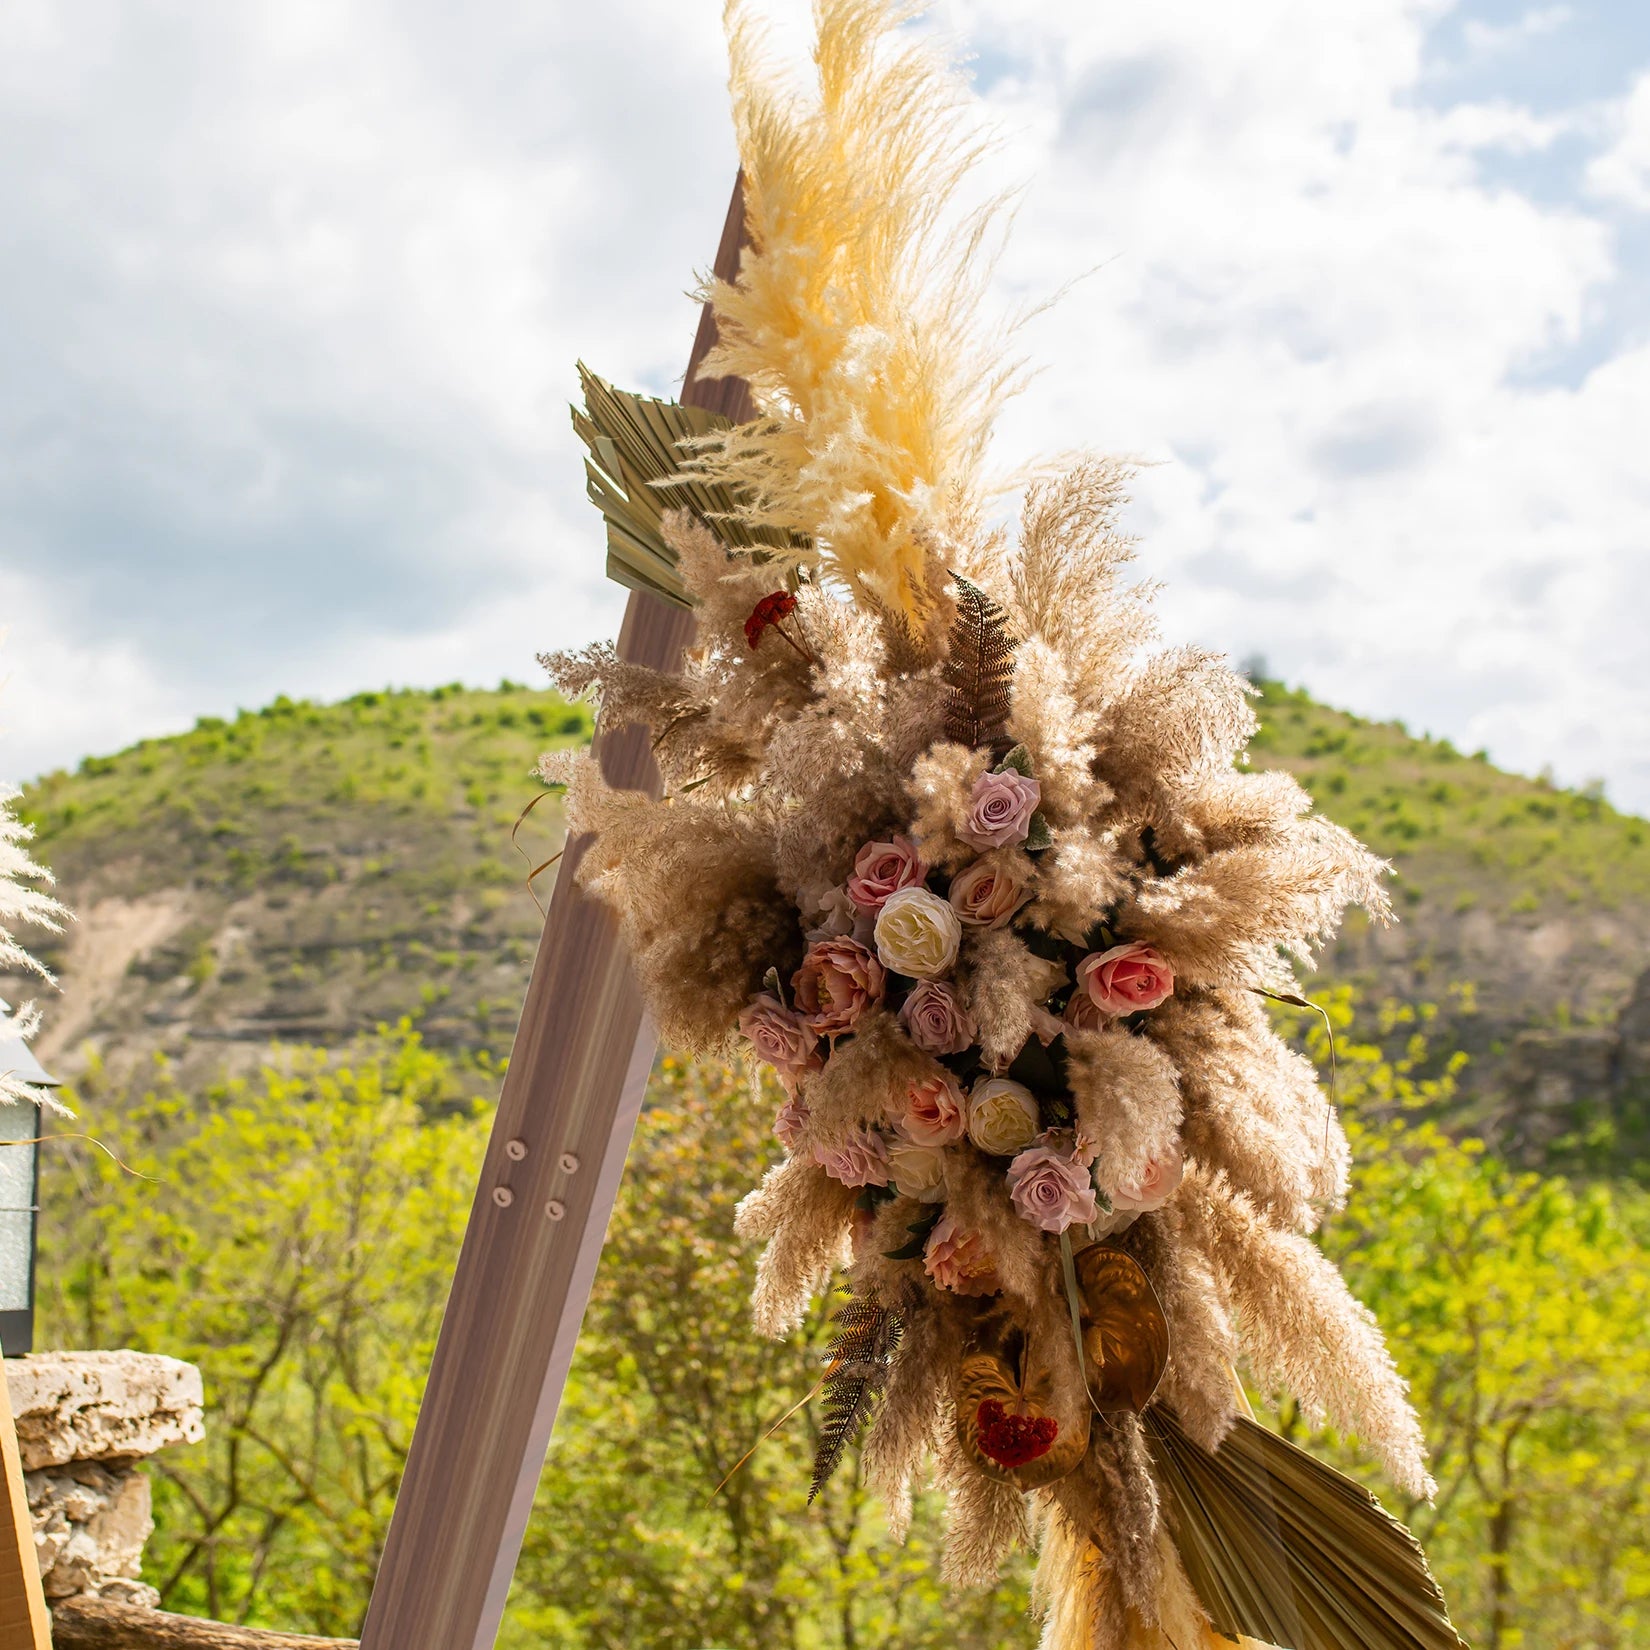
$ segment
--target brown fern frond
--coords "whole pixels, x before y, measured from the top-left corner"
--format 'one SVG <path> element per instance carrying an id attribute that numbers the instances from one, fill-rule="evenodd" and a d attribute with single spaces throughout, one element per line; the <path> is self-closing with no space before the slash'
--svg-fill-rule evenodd
<path id="1" fill-rule="evenodd" d="M 1002 739 L 1010 711 L 1015 642 L 1009 634 L 1006 614 L 990 596 L 965 579 L 956 576 L 957 604 L 944 671 L 947 690 L 946 730 L 949 740 L 973 748 L 994 745 Z"/>
<path id="2" fill-rule="evenodd" d="M 824 1423 L 816 1451 L 808 1500 L 811 1505 L 839 1465 L 843 1452 L 867 1420 L 884 1387 L 904 1330 L 900 1313 L 883 1305 L 876 1293 L 852 1297 L 838 1310 L 833 1323 L 836 1333 L 826 1352 L 828 1372 L 824 1388 Z"/>

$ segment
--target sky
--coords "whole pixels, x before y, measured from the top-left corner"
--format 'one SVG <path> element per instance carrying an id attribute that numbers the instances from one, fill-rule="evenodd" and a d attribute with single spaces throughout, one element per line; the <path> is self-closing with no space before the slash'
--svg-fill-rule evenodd
<path id="1" fill-rule="evenodd" d="M 713 253 L 734 169 L 718 8 L 708 0 L 476 0 L 6 0 L 0 14 L 0 678 L 0 773 L 23 777 L 284 694 L 326 698 L 390 684 L 537 682 L 536 651 L 613 635 L 625 595 L 602 579 L 602 540 L 567 417 L 578 358 L 625 386 L 668 395 L 679 383 L 696 317 L 685 291 Z M 1156 0 L 941 0 L 933 20 L 959 43 L 998 147 L 979 186 L 1024 188 L 993 296 L 1006 312 L 1064 294 L 1019 337 L 1040 374 L 1002 420 L 995 457 L 1004 468 L 1084 446 L 1142 459 L 1129 519 L 1170 640 L 1212 644 L 1339 705 L 1574 784 L 1603 779 L 1617 804 L 1650 812 L 1650 6 L 1631 0 L 1524 5 L 1477 0 Z M 783 42 L 805 41 L 804 5 L 763 0 Z"/>

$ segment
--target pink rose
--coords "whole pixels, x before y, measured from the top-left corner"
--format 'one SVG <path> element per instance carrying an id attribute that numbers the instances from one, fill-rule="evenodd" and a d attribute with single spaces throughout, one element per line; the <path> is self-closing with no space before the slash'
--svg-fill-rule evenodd
<path id="1" fill-rule="evenodd" d="M 1161 1208 L 1177 1190 L 1183 1180 L 1184 1164 L 1181 1146 L 1177 1139 L 1167 1147 L 1162 1154 L 1150 1161 L 1135 1181 L 1123 1184 L 1112 1190 L 1111 1199 L 1114 1210 L 1120 1213 L 1145 1213 Z"/>
<path id="2" fill-rule="evenodd" d="M 833 1037 L 852 1031 L 870 1008 L 883 1001 L 886 973 L 874 954 L 850 937 L 833 937 L 814 942 L 793 978 L 793 989 L 804 1026 L 817 1035 Z"/>
<path id="3" fill-rule="evenodd" d="M 757 1057 L 771 1066 L 783 1076 L 794 1076 L 806 1071 L 819 1069 L 821 1063 L 816 1052 L 817 1035 L 805 1025 L 799 1016 L 787 1008 L 772 993 L 762 993 L 752 1000 L 740 1014 L 738 1024 L 741 1034 L 750 1042 Z"/>
<path id="4" fill-rule="evenodd" d="M 1068 1027 L 1078 1030 L 1095 1030 L 1104 1025 L 1108 1017 L 1094 1002 L 1080 984 L 1073 992 L 1065 1008 L 1063 1018 Z"/>
<path id="5" fill-rule="evenodd" d="M 924 1253 L 925 1271 L 937 1286 L 962 1295 L 975 1296 L 995 1294 L 1002 1288 L 994 1260 L 987 1250 L 979 1233 L 960 1229 L 949 1214 L 942 1216 L 929 1236 Z"/>
<path id="6" fill-rule="evenodd" d="M 1174 973 L 1169 963 L 1153 946 L 1133 941 L 1084 958 L 1076 970 L 1078 983 L 1103 1015 L 1118 1016 L 1156 1007 L 1174 992 Z"/>
<path id="7" fill-rule="evenodd" d="M 1095 1220 L 1099 1211 L 1089 1171 L 1073 1153 L 1062 1152 L 1049 1145 L 1035 1143 L 1015 1156 L 1007 1172 L 1011 1198 L 1018 1213 L 1041 1230 L 1058 1235 L 1074 1224 L 1087 1224 Z"/>
<path id="8" fill-rule="evenodd" d="M 1030 889 L 1015 869 L 1008 865 L 982 859 L 972 863 L 952 879 L 947 898 L 965 925 L 991 929 L 1002 927 L 1029 897 Z"/>
<path id="9" fill-rule="evenodd" d="M 902 889 L 921 885 L 926 875 L 926 869 L 913 842 L 901 835 L 895 835 L 890 842 L 872 842 L 865 845 L 856 857 L 854 871 L 846 883 L 846 891 L 856 906 L 865 911 L 878 912 L 888 897 Z"/>
<path id="10" fill-rule="evenodd" d="M 914 1143 L 927 1146 L 942 1146 L 961 1140 L 966 1132 L 966 1114 L 962 1092 L 948 1074 L 940 1073 L 909 1085 L 899 1125 L 905 1137 Z"/>
<path id="11" fill-rule="evenodd" d="M 848 1187 L 886 1186 L 889 1178 L 886 1142 L 880 1134 L 862 1128 L 855 1130 L 836 1146 L 817 1145 L 813 1151 L 813 1159 L 831 1178 Z"/>
<path id="12" fill-rule="evenodd" d="M 965 822 L 957 828 L 957 836 L 981 851 L 1021 843 L 1027 838 L 1032 817 L 1040 803 L 1040 783 L 1011 770 L 983 774 L 975 781 Z"/>
<path id="13" fill-rule="evenodd" d="M 793 1152 L 811 1113 L 808 1103 L 799 1096 L 792 1096 L 786 1100 L 775 1117 L 773 1133 L 787 1152 Z"/>
<path id="14" fill-rule="evenodd" d="M 912 989 L 899 1010 L 899 1018 L 915 1046 L 935 1056 L 958 1053 L 969 1047 L 976 1039 L 977 1029 L 974 1019 L 961 1005 L 952 986 L 939 981 L 922 981 Z"/>

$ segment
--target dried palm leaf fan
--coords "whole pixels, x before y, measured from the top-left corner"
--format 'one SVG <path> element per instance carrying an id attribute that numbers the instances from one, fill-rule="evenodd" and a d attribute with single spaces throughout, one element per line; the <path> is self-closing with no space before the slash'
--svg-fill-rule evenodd
<path id="1" fill-rule="evenodd" d="M 591 494 L 607 518 L 612 575 L 694 607 L 699 639 L 681 673 L 651 673 L 599 649 L 545 660 L 564 688 L 600 691 L 607 723 L 647 723 L 669 798 L 610 790 L 588 759 L 546 759 L 568 786 L 570 827 L 593 834 L 579 877 L 613 907 L 664 1039 L 689 1052 L 746 1051 L 772 1068 L 786 1096 L 774 1124 L 782 1158 L 740 1207 L 739 1232 L 765 1243 L 753 1304 L 758 1329 L 783 1335 L 834 1280 L 848 1289 L 828 1358 L 816 1495 L 854 1437 L 897 1531 L 930 1451 L 952 1496 L 950 1573 L 979 1582 L 1030 1527 L 1040 1530 L 1045 1650 L 1267 1643 L 1289 1650 L 1444 1650 L 1459 1643 L 1419 1548 L 1370 1495 L 1248 1419 L 1234 1360 L 1362 1439 L 1410 1495 L 1430 1494 L 1420 1429 L 1377 1329 L 1307 1234 L 1345 1192 L 1347 1146 L 1308 1064 L 1274 1036 L 1259 993 L 1294 994 L 1293 972 L 1354 902 L 1386 920 L 1381 862 L 1323 819 L 1291 779 L 1236 766 L 1254 726 L 1245 684 L 1207 654 L 1154 650 L 1147 598 L 1119 582 L 1131 550 L 1114 526 L 1126 472 L 1093 459 L 1029 490 L 1016 534 L 983 527 L 983 444 L 1013 375 L 976 337 L 977 235 L 945 236 L 947 201 L 976 153 L 962 88 L 896 4 L 819 0 L 816 94 L 787 91 L 736 7 L 729 31 L 749 238 L 737 281 L 709 284 L 721 344 L 706 366 L 748 382 L 757 416 L 740 426 L 625 394 L 584 373 Z"/>

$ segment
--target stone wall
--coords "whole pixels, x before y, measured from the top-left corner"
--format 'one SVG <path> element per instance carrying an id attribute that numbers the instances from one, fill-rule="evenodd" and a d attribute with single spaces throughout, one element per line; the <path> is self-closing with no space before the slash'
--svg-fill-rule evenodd
<path id="1" fill-rule="evenodd" d="M 153 1528 L 149 1485 L 139 1463 L 166 1445 L 198 1441 L 204 1436 L 202 1378 L 195 1367 L 171 1358 L 128 1351 L 38 1354 L 4 1362 L 47 1601 L 83 1595 L 154 1607 L 159 1595 L 140 1579 L 142 1548 Z"/>

